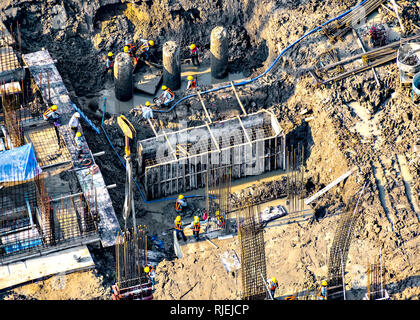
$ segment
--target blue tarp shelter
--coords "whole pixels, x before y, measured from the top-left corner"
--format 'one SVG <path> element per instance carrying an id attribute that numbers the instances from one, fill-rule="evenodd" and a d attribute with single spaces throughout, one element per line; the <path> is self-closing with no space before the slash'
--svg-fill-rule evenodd
<path id="1" fill-rule="evenodd" d="M 32 143 L 20 147 L 9 150 L 4 151 L 0 153 L 0 182 L 5 182 L 24 181 L 32 179 L 42 172 L 42 171 L 36 159 L 34 149 Z"/>

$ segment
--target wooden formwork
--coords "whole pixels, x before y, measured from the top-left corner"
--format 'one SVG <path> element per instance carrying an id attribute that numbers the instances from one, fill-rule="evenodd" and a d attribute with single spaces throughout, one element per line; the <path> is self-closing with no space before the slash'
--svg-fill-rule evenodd
<path id="1" fill-rule="evenodd" d="M 147 198 L 152 199 L 204 187 L 206 183 L 206 173 L 208 168 L 225 167 L 231 167 L 232 173 L 232 178 L 236 179 L 251 175 L 258 175 L 265 172 L 285 168 L 285 135 L 273 114 L 265 110 L 261 110 L 257 113 L 191 128 L 186 129 L 175 132 L 163 132 L 152 138 L 146 139 L 138 142 L 138 159 L 141 170 L 140 174 L 144 174 L 143 183 Z"/>

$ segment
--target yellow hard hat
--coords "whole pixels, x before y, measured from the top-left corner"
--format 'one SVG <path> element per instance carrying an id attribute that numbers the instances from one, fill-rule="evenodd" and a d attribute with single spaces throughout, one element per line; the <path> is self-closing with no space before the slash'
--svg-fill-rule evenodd
<path id="1" fill-rule="evenodd" d="M 184 197 L 181 193 L 178 197 L 178 199 L 183 199 Z"/>
<path id="2" fill-rule="evenodd" d="M 127 53 L 129 49 L 128 46 L 124 46 L 124 52 Z"/>
<path id="3" fill-rule="evenodd" d="M 192 50 L 197 47 L 196 46 L 195 44 L 191 44 L 190 47 L 191 51 Z"/>
<path id="4" fill-rule="evenodd" d="M 168 89 L 167 88 L 164 84 L 161 89 L 164 90 Z"/>
<path id="5" fill-rule="evenodd" d="M 149 40 L 148 42 L 150 46 L 154 46 L 154 41 L 153 40 Z"/>
<path id="6" fill-rule="evenodd" d="M 149 273 L 150 270 L 149 267 L 145 267 L 144 269 L 145 273 Z"/>
<path id="7" fill-rule="evenodd" d="M 215 213 L 215 214 L 217 217 L 220 213 L 218 209 Z"/>
<path id="8" fill-rule="evenodd" d="M 274 283 L 278 282 L 277 281 L 277 280 L 274 276 L 272 279 L 273 284 Z"/>
<path id="9" fill-rule="evenodd" d="M 53 111 L 54 109 L 54 111 L 58 109 L 57 105 L 53 105 L 51 108 Z"/>
<path id="10" fill-rule="evenodd" d="M 186 78 L 189 80 L 193 80 L 193 76 L 190 75 Z"/>
<path id="11" fill-rule="evenodd" d="M 108 57 L 112 57 L 113 55 L 112 51 L 111 53 L 110 51 L 108 54 Z"/>
<path id="12" fill-rule="evenodd" d="M 194 219 L 195 222 L 199 222 L 199 217 L 197 216 L 195 216 Z"/>
<path id="13" fill-rule="evenodd" d="M 150 102 L 148 101 L 146 101 L 145 104 L 146 106 L 150 106 Z"/>
<path id="14" fill-rule="evenodd" d="M 176 218 L 177 223 L 178 222 L 181 221 L 181 216 L 178 215 Z"/>
<path id="15" fill-rule="evenodd" d="M 322 287 L 323 286 L 327 286 L 327 280 L 326 282 L 325 280 L 321 282 Z"/>
<path id="16" fill-rule="evenodd" d="M 77 132 L 76 135 L 76 137 L 81 137 L 82 133 L 81 135 L 81 132 Z"/>

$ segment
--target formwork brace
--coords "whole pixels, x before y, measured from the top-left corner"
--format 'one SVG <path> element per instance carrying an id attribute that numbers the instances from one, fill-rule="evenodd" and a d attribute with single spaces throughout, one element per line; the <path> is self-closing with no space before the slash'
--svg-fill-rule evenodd
<path id="1" fill-rule="evenodd" d="M 237 118 L 238 119 L 241 126 L 244 132 L 244 134 L 247 140 L 249 145 L 252 146 L 252 143 L 246 130 L 240 117 L 238 115 Z"/>
<path id="2" fill-rule="evenodd" d="M 157 133 L 150 119 L 147 119 L 147 120 L 155 135 L 156 137 L 157 135 Z"/>
<path id="3" fill-rule="evenodd" d="M 205 112 L 207 119 L 208 117 L 209 123 L 212 123 L 212 121 L 206 108 L 203 100 L 200 94 L 201 93 L 197 91 L 198 96 L 201 103 Z"/>
<path id="4" fill-rule="evenodd" d="M 217 141 L 214 136 L 207 122 L 205 124 L 208 130 L 215 145 L 219 153 L 221 152 L 221 151 L 217 142 Z"/>
<path id="5" fill-rule="evenodd" d="M 247 113 L 241 101 L 235 88 L 234 82 L 232 81 L 231 80 L 231 85 L 234 93 L 241 108 L 245 116 L 246 114 L 247 116 Z"/>

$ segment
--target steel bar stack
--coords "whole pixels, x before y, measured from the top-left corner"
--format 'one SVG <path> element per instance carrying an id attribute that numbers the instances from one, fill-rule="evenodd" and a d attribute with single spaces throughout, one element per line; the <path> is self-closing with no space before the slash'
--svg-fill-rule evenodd
<path id="1" fill-rule="evenodd" d="M 329 38 L 332 43 L 334 43 L 339 40 L 342 40 L 345 35 L 351 30 L 351 28 L 360 23 L 371 13 L 379 7 L 386 0 L 367 0 L 365 3 L 349 13 L 340 19 L 335 21 L 327 26 L 323 29 L 325 35 Z"/>
<path id="2" fill-rule="evenodd" d="M 237 225 L 238 235 L 241 251 L 241 260 L 242 300 L 261 300 L 265 298 L 267 293 L 265 284 L 263 279 L 266 279 L 266 263 L 265 256 L 264 233 L 261 217 L 261 212 L 259 206 L 251 204 L 251 198 L 247 201 L 243 201 L 241 210 L 237 214 Z"/>
<path id="3" fill-rule="evenodd" d="M 286 189 L 288 208 L 289 213 L 298 212 L 302 211 L 304 208 L 303 198 L 304 166 L 304 148 L 302 143 L 298 143 L 297 147 L 292 146 L 287 148 L 286 153 L 286 168 L 287 184 Z"/>
<path id="4" fill-rule="evenodd" d="M 378 257 L 377 261 L 369 266 L 367 269 L 367 276 L 368 274 L 367 281 L 368 281 L 367 286 L 367 300 L 380 300 L 388 298 L 384 289 L 384 274 L 382 264 L 380 257 Z"/>
<path id="5" fill-rule="evenodd" d="M 133 229 L 120 233 L 117 237 L 115 248 L 116 266 L 116 273 L 117 281 L 113 288 L 113 300 L 141 300 L 150 299 L 151 295 L 151 283 L 144 272 L 144 268 L 147 264 L 147 231 L 145 227 L 139 226 L 137 229 L 137 233 L 135 234 Z"/>
<path id="6" fill-rule="evenodd" d="M 346 213 L 341 218 L 337 227 L 332 246 L 330 250 L 330 255 L 328 263 L 328 283 L 327 296 L 328 300 L 345 300 L 345 288 L 344 277 L 347 257 L 351 242 L 354 228 L 361 213 L 358 207 L 361 197 L 364 194 L 365 184 L 361 191 L 351 201 L 347 207 Z"/>

